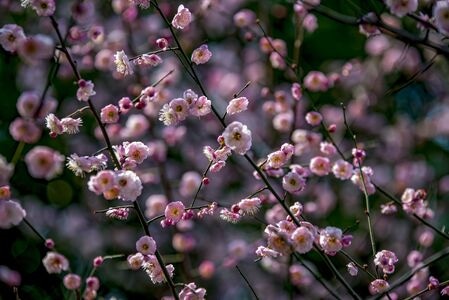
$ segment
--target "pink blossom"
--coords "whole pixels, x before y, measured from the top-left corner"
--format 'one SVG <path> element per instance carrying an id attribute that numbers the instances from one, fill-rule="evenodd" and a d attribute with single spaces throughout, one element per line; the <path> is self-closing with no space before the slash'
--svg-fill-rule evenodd
<path id="1" fill-rule="evenodd" d="M 136 60 L 137 64 L 141 64 L 146 65 L 153 67 L 155 67 L 159 65 L 163 62 L 162 58 L 156 54 L 144 54 L 137 58 Z"/>
<path id="2" fill-rule="evenodd" d="M 133 70 L 130 62 L 128 58 L 128 57 L 123 50 L 122 51 L 118 51 L 114 56 L 114 60 L 116 67 L 117 72 L 118 72 L 124 76 L 133 74 Z"/>
<path id="3" fill-rule="evenodd" d="M 119 120 L 119 109 L 117 106 L 110 104 L 101 109 L 100 115 L 101 119 L 101 122 L 107 124 L 117 123 Z"/>
<path id="4" fill-rule="evenodd" d="M 348 272 L 351 276 L 357 276 L 358 272 L 358 269 L 354 262 L 351 262 L 347 264 L 347 268 Z"/>
<path id="5" fill-rule="evenodd" d="M 287 161 L 287 156 L 283 151 L 279 150 L 269 154 L 267 160 L 267 166 L 268 166 L 272 168 L 279 168 L 283 166 Z"/>
<path id="6" fill-rule="evenodd" d="M 4 185 L 6 186 L 1 186 L 0 189 L 0 200 L 6 200 L 10 199 L 11 193 L 9 185 Z"/>
<path id="7" fill-rule="evenodd" d="M 81 118 L 77 118 L 75 119 L 70 117 L 66 117 L 66 118 L 61 119 L 61 124 L 63 128 L 63 132 L 69 134 L 75 134 L 79 132 L 79 128 L 82 124 L 82 120 Z"/>
<path id="8" fill-rule="evenodd" d="M 156 243 L 152 237 L 148 236 L 142 236 L 136 243 L 136 250 L 144 255 L 152 255 L 155 253 L 156 249 Z"/>
<path id="9" fill-rule="evenodd" d="M 172 202 L 170 203 L 166 206 L 164 214 L 166 219 L 172 221 L 170 222 L 176 223 L 180 221 L 185 211 L 185 207 L 183 203 L 179 201 L 175 201 L 177 202 Z"/>
<path id="10" fill-rule="evenodd" d="M 227 114 L 232 115 L 247 110 L 248 104 L 249 102 L 247 98 L 245 97 L 239 97 L 231 100 L 226 108 Z"/>
<path id="11" fill-rule="evenodd" d="M 50 251 L 49 251 L 43 259 L 42 261 L 44 266 L 48 273 L 52 274 L 53 273 L 59 274 L 63 271 L 67 271 L 69 267 L 69 263 L 67 259 L 62 255 L 56 252 Z"/>
<path id="12" fill-rule="evenodd" d="M 383 250 L 375 254 L 374 263 L 375 265 L 381 267 L 383 271 L 385 274 L 389 274 L 393 273 L 395 269 L 395 265 L 394 264 L 398 262 L 398 260 L 394 252 L 392 252 L 388 250 Z"/>
<path id="13" fill-rule="evenodd" d="M 19 224 L 26 216 L 26 212 L 18 202 L 10 200 L 0 200 L 0 228 L 4 229 L 8 229 Z"/>
<path id="14" fill-rule="evenodd" d="M 294 119 L 293 121 L 294 116 L 292 111 L 290 109 L 289 111 L 280 113 L 275 115 L 273 119 L 273 127 L 280 132 L 286 132 L 290 131 L 293 124 Z"/>
<path id="15" fill-rule="evenodd" d="M 341 180 L 345 180 L 350 179 L 353 173 L 353 166 L 349 163 L 341 159 L 336 161 L 332 167 L 332 172 L 336 178 L 340 179 Z"/>
<path id="16" fill-rule="evenodd" d="M 199 96 L 190 106 L 190 113 L 194 116 L 201 117 L 199 116 L 204 116 L 210 113 L 211 111 L 211 101 L 204 96 Z"/>
<path id="17" fill-rule="evenodd" d="M 417 10 L 418 6 L 418 0 L 385 0 L 385 4 L 387 5 L 391 12 L 392 13 L 399 17 L 402 17 L 409 13 L 411 13 Z"/>
<path id="18" fill-rule="evenodd" d="M 298 264 L 294 264 L 290 266 L 288 272 L 289 270 L 290 279 L 292 283 L 293 284 L 299 287 L 305 287 L 310 286 L 313 282 L 312 274 L 303 266 Z"/>
<path id="19" fill-rule="evenodd" d="M 196 64 L 198 65 L 200 64 L 204 64 L 208 62 L 212 56 L 212 52 L 209 50 L 207 45 L 203 44 L 198 48 L 194 50 L 191 57 L 191 61 Z"/>
<path id="20" fill-rule="evenodd" d="M 19 45 L 26 37 L 24 33 L 22 28 L 18 25 L 14 24 L 6 24 L 1 28 L 0 29 L 0 44 L 6 51 L 11 52 L 15 52 L 18 48 Z"/>
<path id="21" fill-rule="evenodd" d="M 318 27 L 318 25 L 317 18 L 312 14 L 308 14 L 304 17 L 303 21 L 303 25 L 305 30 L 310 33 L 314 32 Z"/>
<path id="22" fill-rule="evenodd" d="M 283 178 L 282 183 L 282 187 L 287 191 L 291 193 L 295 193 L 299 192 L 303 190 L 306 182 L 304 177 L 300 176 L 298 173 L 294 172 L 288 172 Z"/>
<path id="23" fill-rule="evenodd" d="M 22 117 L 24 117 L 33 118 L 35 114 L 40 102 L 40 98 L 38 94 L 34 91 L 26 91 L 28 92 L 23 92 L 18 98 L 16 106 L 19 113 Z"/>
<path id="24" fill-rule="evenodd" d="M 181 179 L 179 190 L 180 195 L 184 197 L 188 197 L 193 196 L 199 187 L 201 183 L 202 177 L 201 175 L 194 171 L 190 171 L 185 173 L 184 173 Z"/>
<path id="25" fill-rule="evenodd" d="M 54 13 L 56 8 L 55 1 L 53 0 L 30 0 L 31 7 L 35 10 L 38 16 L 52 16 Z"/>
<path id="26" fill-rule="evenodd" d="M 140 179 L 135 172 L 128 170 L 124 171 L 117 172 L 117 180 L 118 186 L 120 190 L 119 194 L 119 198 L 125 201 L 135 201 L 138 196 L 140 196 L 143 187 Z"/>
<path id="27" fill-rule="evenodd" d="M 165 50 L 168 46 L 168 42 L 166 38 L 158 38 L 155 43 L 156 43 L 156 44 L 160 49 Z"/>
<path id="28" fill-rule="evenodd" d="M 50 136 L 55 137 L 63 133 L 63 127 L 60 120 L 54 114 L 50 114 L 45 117 L 46 126 L 50 131 Z"/>
<path id="29" fill-rule="evenodd" d="M 181 30 L 188 26 L 191 22 L 192 21 L 192 17 L 191 13 L 188 8 L 185 8 L 182 4 L 178 6 L 177 14 L 173 17 L 172 24 L 174 28 L 181 29 Z"/>
<path id="30" fill-rule="evenodd" d="M 181 98 L 177 98 L 172 100 L 168 103 L 170 110 L 171 110 L 176 114 L 176 118 L 179 122 L 185 120 L 189 113 L 189 105 L 187 101 L 185 99 Z"/>
<path id="31" fill-rule="evenodd" d="M 232 223 L 236 223 L 241 219 L 241 215 L 239 213 L 232 211 L 231 211 L 226 208 L 224 208 L 220 210 L 220 218 L 225 221 Z"/>
<path id="32" fill-rule="evenodd" d="M 96 93 L 94 90 L 94 85 L 91 80 L 87 81 L 83 79 L 80 79 L 78 82 L 78 89 L 76 95 L 78 100 L 81 101 L 88 101 L 90 97 L 96 94 Z"/>
<path id="33" fill-rule="evenodd" d="M 98 195 L 102 194 L 102 193 L 107 191 L 114 187 L 117 183 L 116 173 L 110 170 L 99 171 L 95 176 L 91 176 L 89 180 L 88 185 L 89 190 L 90 190 Z"/>
<path id="34" fill-rule="evenodd" d="M 239 154 L 243 155 L 250 149 L 252 144 L 251 135 L 251 131 L 247 127 L 247 126 L 237 121 L 234 121 L 228 125 L 222 134 L 223 135 L 225 144 L 234 151 Z"/>
<path id="35" fill-rule="evenodd" d="M 239 209 L 239 213 L 243 215 L 254 215 L 259 209 L 261 205 L 261 201 L 259 197 L 255 197 L 251 198 L 246 198 L 239 201 L 237 205 Z"/>
<path id="36" fill-rule="evenodd" d="M 376 279 L 369 284 L 369 290 L 372 295 L 379 294 L 385 291 L 389 288 L 389 286 L 388 282 L 382 279 Z"/>
<path id="37" fill-rule="evenodd" d="M 141 164 L 149 155 L 150 154 L 148 146 L 139 141 L 135 142 L 127 143 L 125 147 L 125 155 L 130 159 L 138 164 Z"/>
<path id="38" fill-rule="evenodd" d="M 255 252 L 257 256 L 262 257 L 273 257 L 275 258 L 281 255 L 282 254 L 278 252 L 267 247 L 263 246 L 259 246 Z"/>
<path id="39" fill-rule="evenodd" d="M 308 252 L 313 248 L 314 236 L 307 227 L 299 227 L 292 233 L 290 238 L 291 242 L 291 243 L 294 248 L 298 253 L 303 254 Z"/>
<path id="40" fill-rule="evenodd" d="M 127 261 L 131 269 L 136 270 L 140 268 L 143 265 L 144 261 L 144 257 L 142 253 L 138 252 L 138 253 L 131 255 L 128 256 Z"/>
<path id="41" fill-rule="evenodd" d="M 110 218 L 120 220 L 125 220 L 128 218 L 129 214 L 129 208 L 111 208 L 106 211 L 105 215 Z"/>
<path id="42" fill-rule="evenodd" d="M 319 126 L 322 120 L 322 115 L 318 112 L 313 111 L 308 113 L 307 113 L 305 117 L 307 123 L 313 126 Z"/>
<path id="43" fill-rule="evenodd" d="M 326 254 L 330 255 L 334 255 L 339 251 L 342 249 L 342 241 L 341 241 L 343 237 L 341 229 L 334 227 L 325 227 L 327 228 L 321 230 L 320 232 L 319 241 L 320 245 Z"/>
<path id="44" fill-rule="evenodd" d="M 143 263 L 142 267 L 150 278 L 153 283 L 161 283 L 165 281 L 166 281 L 166 279 L 161 267 L 160 266 L 155 256 L 151 254 L 148 258 L 148 260 Z M 170 277 L 174 276 L 173 275 L 174 269 L 173 265 L 170 264 L 165 266 L 166 269 Z"/>
<path id="45" fill-rule="evenodd" d="M 433 9 L 433 16 L 435 20 L 435 24 L 439 31 L 444 34 L 449 34 L 449 3 L 446 1 L 437 1 L 434 6 Z"/>
<path id="46" fill-rule="evenodd" d="M 331 166 L 330 161 L 327 157 L 315 156 L 317 157 L 312 158 L 310 162 L 310 171 L 316 175 L 321 176 L 323 176 L 328 175 L 331 170 Z"/>
<path id="47" fill-rule="evenodd" d="M 301 100 L 302 96 L 302 89 L 300 84 L 295 82 L 295 83 L 292 84 L 291 88 L 291 92 L 293 99 L 297 101 Z"/>
<path id="48" fill-rule="evenodd" d="M 140 114 L 129 115 L 127 122 L 126 120 L 125 128 L 123 133 L 123 137 L 129 138 L 132 137 L 137 137 L 144 134 L 148 129 L 150 125 L 147 118 L 144 115 Z"/>
<path id="49" fill-rule="evenodd" d="M 320 152 L 328 156 L 330 156 L 334 155 L 337 151 L 336 147 L 332 144 L 327 142 L 321 142 L 320 145 Z"/>
<path id="50" fill-rule="evenodd" d="M 6 266 L 2 265 L 0 265 L 0 281 L 11 287 L 15 286 L 19 286 L 21 283 L 21 277 L 20 273 L 11 269 Z"/>
<path id="51" fill-rule="evenodd" d="M 42 131 L 32 120 L 24 119 L 19 117 L 12 121 L 9 127 L 9 131 L 14 140 L 18 141 L 22 141 L 29 144 L 32 144 L 38 141 L 41 136 Z"/>
<path id="52" fill-rule="evenodd" d="M 71 273 L 66 275 L 65 275 L 63 279 L 64 286 L 69 290 L 75 290 L 79 288 L 81 284 L 81 280 L 80 276 L 76 274 Z"/>
<path id="53" fill-rule="evenodd" d="M 329 81 L 327 77 L 321 72 L 317 71 L 312 71 L 308 73 L 304 79 L 304 86 L 309 90 L 313 92 L 323 92 L 328 90 L 329 86 Z"/>
<path id="54" fill-rule="evenodd" d="M 54 44 L 53 40 L 49 37 L 41 34 L 36 35 L 27 37 L 25 39 L 21 39 L 17 47 L 17 51 L 20 57 L 27 63 L 31 64 L 35 64 L 42 60 L 48 59 L 53 56 Z"/>
<path id="55" fill-rule="evenodd" d="M 72 154 L 67 160 L 66 166 L 70 170 L 77 176 L 84 177 L 84 173 L 89 173 L 95 171 L 99 171 L 105 169 L 107 165 L 107 158 L 104 154 L 100 154 L 96 156 L 83 156 L 81 157 L 76 154 Z"/>
<path id="56" fill-rule="evenodd" d="M 196 284 L 192 282 L 188 284 L 180 291 L 179 296 L 180 300 L 202 300 L 206 299 L 205 297 L 206 293 L 206 289 L 202 288 L 197 288 Z"/>
<path id="57" fill-rule="evenodd" d="M 234 23 L 236 26 L 241 28 L 249 26 L 255 23 L 256 19 L 256 14 L 251 10 L 247 9 L 243 9 L 239 11 L 233 16 Z"/>
<path id="58" fill-rule="evenodd" d="M 63 169 L 63 163 L 65 159 L 63 155 L 56 151 L 48 147 L 44 146 L 36 146 L 26 154 L 25 159 L 26 164 L 29 172 L 32 177 L 43 179 L 50 180 L 54 178 L 58 175 L 62 173 Z"/>

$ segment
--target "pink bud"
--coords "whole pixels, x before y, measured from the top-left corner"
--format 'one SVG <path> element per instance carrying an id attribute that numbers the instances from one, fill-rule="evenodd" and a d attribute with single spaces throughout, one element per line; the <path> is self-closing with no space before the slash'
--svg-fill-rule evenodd
<path id="1" fill-rule="evenodd" d="M 44 245 L 45 243 L 45 247 L 49 249 L 53 249 L 55 245 L 54 241 L 51 239 L 46 239 Z"/>

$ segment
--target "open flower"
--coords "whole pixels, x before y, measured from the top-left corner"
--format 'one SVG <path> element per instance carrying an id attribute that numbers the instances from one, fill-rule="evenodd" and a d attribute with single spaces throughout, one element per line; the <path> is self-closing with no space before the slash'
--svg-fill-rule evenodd
<path id="1" fill-rule="evenodd" d="M 252 144 L 251 131 L 247 127 L 247 126 L 237 121 L 234 121 L 227 126 L 222 135 L 224 139 L 225 144 L 234 151 L 241 155 L 243 155 L 250 149 Z"/>

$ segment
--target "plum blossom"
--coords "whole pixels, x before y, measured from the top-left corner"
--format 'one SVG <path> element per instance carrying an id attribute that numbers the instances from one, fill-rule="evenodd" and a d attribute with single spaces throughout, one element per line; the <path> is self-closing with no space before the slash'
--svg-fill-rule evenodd
<path id="1" fill-rule="evenodd" d="M 94 90 L 94 85 L 91 80 L 87 81 L 83 79 L 80 79 L 78 82 L 78 89 L 76 95 L 78 100 L 81 101 L 88 101 L 90 97 L 96 94 L 96 93 Z"/>
<path id="2" fill-rule="evenodd" d="M 239 213 L 243 215 L 254 215 L 259 209 L 261 205 L 261 201 L 259 197 L 255 197 L 251 198 L 246 198 L 239 201 L 237 205 L 239 209 Z"/>
<path id="3" fill-rule="evenodd" d="M 243 9 L 239 11 L 233 16 L 234 23 L 236 26 L 241 28 L 246 27 L 253 24 L 256 20 L 256 14 L 251 10 L 247 9 Z"/>
<path id="4" fill-rule="evenodd" d="M 313 112 L 308 112 L 305 117 L 307 123 L 313 126 L 316 126 L 320 124 L 322 120 L 322 117 L 320 113 L 319 112 L 311 111 Z"/>
<path id="5" fill-rule="evenodd" d="M 247 110 L 248 104 L 249 102 L 247 98 L 245 97 L 237 97 L 239 98 L 235 98 L 230 101 L 226 109 L 227 114 L 232 115 Z"/>
<path id="6" fill-rule="evenodd" d="M 54 44 L 53 39 L 48 36 L 42 34 L 38 34 L 33 36 L 29 36 L 25 38 L 20 40 L 18 44 L 17 51 L 19 55 L 26 63 L 34 65 L 35 64 L 42 60 L 48 59 L 53 56 Z"/>
<path id="7" fill-rule="evenodd" d="M 320 230 L 319 243 L 320 245 L 327 255 L 335 255 L 336 253 L 337 252 L 341 250 L 343 246 L 342 243 L 343 234 L 341 229 L 334 227 L 325 227 L 327 228 Z"/>
<path id="8" fill-rule="evenodd" d="M 340 179 L 341 180 L 345 180 L 350 179 L 353 173 L 353 166 L 349 163 L 341 159 L 340 159 L 336 161 L 332 167 L 332 172 L 336 178 Z"/>
<path id="9" fill-rule="evenodd" d="M 38 16 L 52 16 L 54 13 L 56 8 L 55 1 L 53 0 L 30 0 L 30 4 L 33 9 L 34 10 L 35 10 Z"/>
<path id="10" fill-rule="evenodd" d="M 224 139 L 224 143 L 230 148 L 238 154 L 243 155 L 250 149 L 252 144 L 251 137 L 251 131 L 247 127 L 247 126 L 237 121 L 234 121 L 227 126 L 222 135 Z"/>
<path id="11" fill-rule="evenodd" d="M 307 228 L 302 226 L 298 228 L 291 234 L 290 239 L 293 247 L 298 253 L 303 254 L 309 252 L 313 247 L 313 245 L 315 237 L 311 231 Z"/>
<path id="12" fill-rule="evenodd" d="M 435 24 L 439 31 L 445 34 L 449 34 L 449 2 L 445 1 L 437 1 L 434 6 L 433 9 L 433 16 L 435 20 Z"/>
<path id="13" fill-rule="evenodd" d="M 388 250 L 382 250 L 375 255 L 374 262 L 375 265 L 381 267 L 383 271 L 385 274 L 389 274 L 393 273 L 395 269 L 395 265 L 394 264 L 398 262 L 398 260 L 394 252 L 392 252 Z"/>
<path id="14" fill-rule="evenodd" d="M 100 113 L 101 121 L 102 123 L 109 124 L 117 123 L 119 120 L 120 115 L 119 114 L 119 109 L 117 106 L 110 104 L 109 104 L 102 108 Z"/>
<path id="15" fill-rule="evenodd" d="M 156 249 L 156 243 L 152 237 L 148 236 L 142 236 L 136 243 L 136 250 L 144 255 L 152 255 L 155 253 Z"/>
<path id="16" fill-rule="evenodd" d="M 208 62 L 212 56 L 212 52 L 209 50 L 207 45 L 203 44 L 198 48 L 194 50 L 191 57 L 191 61 L 196 64 L 198 65 L 200 64 L 204 64 Z"/>
<path id="17" fill-rule="evenodd" d="M 156 256 L 152 255 L 150 255 L 146 261 L 142 264 L 142 267 L 148 275 L 153 283 L 161 283 L 165 281 L 166 281 L 166 279 L 163 272 L 161 267 L 157 260 Z M 173 275 L 174 269 L 173 265 L 170 264 L 165 266 L 166 269 L 170 277 L 174 276 Z"/>
<path id="18" fill-rule="evenodd" d="M 327 157 L 317 156 L 313 158 L 312 158 L 310 162 L 310 171 L 316 175 L 321 176 L 323 176 L 328 175 L 331 170 L 331 166 L 330 161 Z"/>
<path id="19" fill-rule="evenodd" d="M 305 178 L 296 172 L 293 171 L 288 173 L 283 177 L 282 183 L 282 187 L 287 191 L 290 193 L 297 193 L 303 190 L 305 186 L 306 182 Z"/>
<path id="20" fill-rule="evenodd" d="M 116 67 L 117 72 L 118 72 L 124 75 L 124 76 L 133 74 L 133 70 L 130 62 L 128 58 L 128 57 L 122 49 L 121 51 L 117 51 L 115 55 L 114 56 L 114 60 Z"/>
<path id="21" fill-rule="evenodd" d="M 124 171 L 119 171 L 117 174 L 117 182 L 119 189 L 119 199 L 126 201 L 135 201 L 138 196 L 140 196 L 143 187 L 140 179 L 135 172 L 128 170 Z"/>
<path id="22" fill-rule="evenodd" d="M 0 29 L 0 44 L 6 51 L 10 52 L 14 52 L 17 50 L 18 46 L 26 37 L 23 30 L 19 25 L 13 24 L 6 24 L 1 28 Z"/>
<path id="23" fill-rule="evenodd" d="M 357 276 L 358 272 L 358 269 L 354 262 L 351 262 L 346 265 L 347 267 L 348 273 L 352 276 Z"/>
<path id="24" fill-rule="evenodd" d="M 204 116 L 210 113 L 211 111 L 211 102 L 208 98 L 204 96 L 200 96 L 194 101 L 193 102 L 190 106 L 189 112 L 194 116 L 201 117 L 199 116 Z"/>
<path id="25" fill-rule="evenodd" d="M 54 178 L 58 175 L 62 173 L 63 169 L 63 163 L 65 159 L 63 155 L 56 151 L 48 147 L 44 146 L 36 146 L 26 154 L 25 159 L 26 164 L 29 172 L 31 176 L 36 178 L 50 180 Z"/>
<path id="26" fill-rule="evenodd" d="M 42 261 L 44 266 L 48 273 L 52 274 L 53 273 L 59 274 L 63 271 L 67 271 L 69 267 L 69 263 L 67 259 L 62 255 L 56 252 L 52 251 L 48 252 L 45 257 L 44 257 Z"/>
<path id="27" fill-rule="evenodd" d="M 192 19 L 192 15 L 188 8 L 184 7 L 182 4 L 178 6 L 178 8 L 177 12 L 172 21 L 172 25 L 176 28 L 181 30 L 188 26 L 191 23 Z"/>
<path id="28" fill-rule="evenodd" d="M 311 285 L 313 281 L 312 275 L 304 266 L 297 264 L 292 264 L 289 269 L 290 279 L 292 283 L 293 284 L 299 287 L 303 287 Z"/>
<path id="29" fill-rule="evenodd" d="M 165 218 L 163 221 L 163 225 L 167 226 L 168 225 L 173 225 L 180 221 L 182 218 L 185 211 L 185 207 L 183 203 L 180 201 L 176 201 L 168 204 L 165 209 L 164 216 L 165 214 Z"/>
<path id="30" fill-rule="evenodd" d="M 382 279 L 376 279 L 369 284 L 369 290 L 372 295 L 378 294 L 383 292 L 389 288 L 389 286 L 388 282 Z"/>
<path id="31" fill-rule="evenodd" d="M 105 169 L 107 166 L 107 158 L 105 154 L 101 154 L 94 156 L 81 156 L 81 157 L 76 154 L 72 154 L 71 156 L 67 158 L 67 162 L 66 164 L 67 168 L 73 172 L 77 176 L 84 177 L 84 173 L 89 173 L 95 171 L 99 171 Z"/>
<path id="32" fill-rule="evenodd" d="M 26 215 L 26 211 L 22 207 L 20 204 L 15 201 L 9 200 L 0 200 L 0 229 L 8 229 L 19 224 L 23 219 Z"/>
<path id="33" fill-rule="evenodd" d="M 328 90 L 329 86 L 329 80 L 322 72 L 316 71 L 312 71 L 308 73 L 304 79 L 304 86 L 309 90 L 313 92 L 323 92 Z"/>
<path id="34" fill-rule="evenodd" d="M 385 0 L 385 3 L 392 13 L 399 17 L 402 17 L 409 13 L 411 13 L 417 10 L 418 6 L 418 0 Z"/>
<path id="35" fill-rule="evenodd" d="M 64 286 L 69 290 L 75 290 L 79 288 L 81 284 L 81 280 L 80 276 L 76 274 L 71 273 L 64 276 L 63 281 Z"/>
<path id="36" fill-rule="evenodd" d="M 188 284 L 180 291 L 179 296 L 180 300 L 202 300 L 206 299 L 205 297 L 206 293 L 206 289 L 202 288 L 197 288 L 196 284 L 192 282 Z"/>

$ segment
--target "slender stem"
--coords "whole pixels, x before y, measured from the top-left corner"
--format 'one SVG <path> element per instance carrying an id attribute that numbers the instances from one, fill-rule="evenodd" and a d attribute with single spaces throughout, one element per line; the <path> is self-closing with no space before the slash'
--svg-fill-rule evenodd
<path id="1" fill-rule="evenodd" d="M 172 279 L 169 274 L 162 257 L 159 251 L 157 250 L 156 249 L 155 255 L 170 288 L 173 296 L 176 300 L 179 300 L 179 297 L 176 291 L 174 283 Z M 133 205 L 137 213 L 138 218 L 144 231 L 146 235 L 151 236 L 148 227 L 147 223 L 140 207 L 137 201 L 134 201 Z"/>
<path id="2" fill-rule="evenodd" d="M 315 247 L 317 251 L 326 263 L 337 278 L 343 285 L 352 296 L 356 299 L 360 300 L 362 299 L 353 289 L 340 273 L 326 254 L 322 253 L 317 247 Z"/>
<path id="3" fill-rule="evenodd" d="M 365 211 L 367 219 L 369 234 L 371 244 L 372 252 L 372 253 L 373 258 L 376 254 L 376 250 L 374 236 L 370 214 L 370 208 L 369 197 L 367 191 L 365 180 L 365 177 L 362 168 L 362 164 L 361 159 L 357 157 L 357 166 L 359 170 L 362 183 L 364 197 L 365 199 L 365 205 L 366 211 Z M 341 106 L 343 110 L 344 124 L 350 135 L 353 141 L 355 149 L 356 148 L 357 150 L 357 144 L 356 137 L 352 130 L 351 129 L 347 121 L 346 110 L 345 106 Z"/>
<path id="4" fill-rule="evenodd" d="M 419 299 L 418 298 L 418 297 L 430 291 L 437 290 L 439 289 L 437 288 L 443 287 L 449 284 L 449 280 L 439 283 L 437 287 L 429 288 L 429 286 L 413 295 L 410 296 L 404 299 L 405 300 Z"/>
<path id="5" fill-rule="evenodd" d="M 46 238 L 31 224 L 25 217 L 23 220 L 26 225 L 43 241 L 44 243 L 46 240 Z"/>
<path id="6" fill-rule="evenodd" d="M 197 189 L 192 202 L 190 206 L 190 209 L 192 209 L 198 197 L 200 191 L 203 185 L 204 185 L 202 180 L 200 183 L 200 184 Z M 205 171 L 203 172 L 202 177 L 205 178 L 213 163 L 213 161 L 210 161 Z"/>
<path id="7" fill-rule="evenodd" d="M 24 148 L 26 142 L 20 141 L 17 146 L 12 159 L 11 162 L 14 165 L 16 165 L 20 158 Z"/>
<path id="8" fill-rule="evenodd" d="M 304 262 L 300 255 L 294 252 L 293 255 L 314 277 L 333 297 L 337 299 L 341 299 L 341 297 L 337 294 L 338 293 L 331 288 L 325 281 L 325 280 Z"/>
<path id="9" fill-rule="evenodd" d="M 242 272 L 238 266 L 237 264 L 236 266 L 235 266 L 237 270 L 241 276 L 247 284 L 249 287 L 256 300 L 259 300 L 259 298 L 256 293 L 254 289 L 251 284 L 246 277 Z"/>

